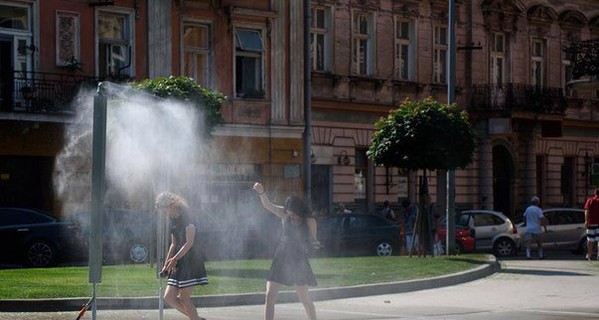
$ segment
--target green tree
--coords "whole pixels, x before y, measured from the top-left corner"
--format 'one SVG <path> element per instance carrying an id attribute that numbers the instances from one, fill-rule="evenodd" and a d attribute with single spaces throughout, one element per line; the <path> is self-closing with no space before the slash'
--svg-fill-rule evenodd
<path id="1" fill-rule="evenodd" d="M 413 101 L 406 99 L 399 108 L 391 111 L 388 116 L 382 118 L 375 123 L 376 130 L 372 138 L 372 142 L 367 153 L 368 157 L 373 160 L 376 165 L 403 168 L 411 170 L 424 170 L 424 178 L 420 185 L 419 204 L 419 212 L 429 212 L 429 206 L 428 187 L 426 177 L 426 170 L 451 170 L 459 168 L 464 168 L 472 162 L 476 145 L 476 134 L 468 118 L 466 111 L 460 109 L 456 104 L 448 105 L 439 103 L 432 98 L 427 98 L 421 101 Z M 430 234 L 430 216 L 419 214 L 416 223 L 419 236 L 419 244 L 431 246 L 431 240 L 421 237 Z"/>
<path id="2" fill-rule="evenodd" d="M 214 128 L 218 125 L 222 123 L 221 108 L 222 103 L 226 101 L 227 97 L 223 94 L 198 85 L 192 78 L 181 76 L 172 76 L 168 77 L 162 77 L 154 79 L 148 79 L 130 84 L 133 88 L 141 90 L 161 98 L 169 98 L 185 102 L 191 104 L 203 113 L 204 121 L 201 125 L 200 131 L 206 135 L 210 135 Z"/>

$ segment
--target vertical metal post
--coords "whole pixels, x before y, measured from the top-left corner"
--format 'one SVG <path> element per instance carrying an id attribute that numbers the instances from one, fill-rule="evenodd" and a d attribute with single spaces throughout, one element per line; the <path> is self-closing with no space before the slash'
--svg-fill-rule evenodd
<path id="1" fill-rule="evenodd" d="M 92 144 L 92 172 L 91 205 L 89 249 L 89 282 L 93 283 L 92 304 L 92 319 L 96 319 L 97 304 L 96 289 L 96 284 L 101 282 L 103 227 L 105 184 L 105 164 L 106 142 L 107 102 L 107 100 L 103 93 L 103 84 L 99 83 L 97 93 L 94 98 L 93 111 Z"/>
<path id="2" fill-rule="evenodd" d="M 449 105 L 455 103 L 455 56 L 456 52 L 455 25 L 455 0 L 450 0 L 449 3 L 448 31 L 449 35 L 448 70 L 448 81 L 447 86 L 448 90 L 447 95 Z M 446 251 L 448 255 L 455 252 L 455 187 L 455 170 L 447 170 L 447 187 L 446 230 Z"/>
<path id="3" fill-rule="evenodd" d="M 310 48 L 311 44 L 311 33 L 310 35 L 311 17 L 310 0 L 304 0 L 304 81 L 304 113 L 305 129 L 303 138 L 304 156 L 304 180 L 305 200 L 307 205 L 311 207 L 312 206 L 311 193 L 311 164 L 312 166 L 311 157 L 311 96 L 311 52 Z"/>

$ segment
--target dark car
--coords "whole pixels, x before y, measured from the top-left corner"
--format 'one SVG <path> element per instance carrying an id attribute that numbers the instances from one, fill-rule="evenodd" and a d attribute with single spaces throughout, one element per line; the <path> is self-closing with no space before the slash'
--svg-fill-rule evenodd
<path id="1" fill-rule="evenodd" d="M 370 255 L 387 256 L 400 253 L 400 225 L 377 215 L 352 213 L 322 217 L 318 221 L 318 236 L 319 240 L 323 246 L 322 250 L 325 254 L 338 255 Z"/>
<path id="2" fill-rule="evenodd" d="M 3 249 L 0 258 L 5 262 L 27 263 L 29 265 L 35 267 L 45 267 L 53 265 L 66 256 L 66 251 L 75 235 L 76 225 L 59 219 L 46 212 L 38 210 L 21 208 L 0 208 L 0 241 L 3 245 Z"/>
<path id="3" fill-rule="evenodd" d="M 104 261 L 110 263 L 114 262 L 118 263 L 122 262 L 143 263 L 149 261 L 151 253 L 155 250 L 156 238 L 156 215 L 152 212 L 115 208 L 106 208 L 103 223 L 103 242 L 102 251 Z M 89 239 L 90 229 L 89 225 L 91 220 L 89 212 L 81 212 L 69 215 L 70 220 L 77 223 L 80 227 L 79 239 L 80 249 L 84 258 L 87 255 Z"/>

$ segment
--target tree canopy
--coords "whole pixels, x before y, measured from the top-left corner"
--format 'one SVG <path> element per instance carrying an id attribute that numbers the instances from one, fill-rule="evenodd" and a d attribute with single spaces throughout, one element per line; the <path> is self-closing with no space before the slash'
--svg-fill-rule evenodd
<path id="1" fill-rule="evenodd" d="M 416 170 L 420 169 L 437 170 L 451 170 L 465 167 L 472 162 L 476 145 L 476 134 L 468 118 L 466 111 L 462 110 L 455 104 L 450 105 L 442 104 L 431 98 L 427 98 L 421 101 L 413 101 L 406 99 L 398 109 L 391 110 L 389 115 L 378 120 L 375 124 L 376 130 L 372 138 L 372 142 L 366 155 L 378 165 Z"/>
<path id="2" fill-rule="evenodd" d="M 228 98 L 223 94 L 198 85 L 192 78 L 181 76 L 177 77 L 171 76 L 169 77 L 161 77 L 154 79 L 147 79 L 139 82 L 131 83 L 132 87 L 162 98 L 170 98 L 188 103 L 195 107 L 203 113 L 204 122 L 201 129 L 204 134 L 208 135 L 213 131 L 214 127 L 222 123 L 221 108 L 222 103 Z"/>

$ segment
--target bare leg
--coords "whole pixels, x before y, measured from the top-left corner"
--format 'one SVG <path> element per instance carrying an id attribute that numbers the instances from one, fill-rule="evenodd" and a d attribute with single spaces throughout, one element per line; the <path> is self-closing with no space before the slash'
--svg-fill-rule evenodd
<path id="1" fill-rule="evenodd" d="M 544 258 L 543 248 L 543 244 L 542 240 L 538 239 L 540 240 L 537 240 L 537 244 L 538 248 L 537 249 L 538 253 L 538 257 L 542 259 L 543 258 Z"/>
<path id="2" fill-rule="evenodd" d="M 179 288 L 176 287 L 171 285 L 168 285 L 165 291 L 164 295 L 164 299 L 168 304 L 176 309 L 183 314 L 189 317 L 189 315 L 185 307 L 181 302 L 179 298 Z"/>
<path id="3" fill-rule="evenodd" d="M 587 259 L 590 260 L 592 259 L 592 255 L 594 250 L 594 242 L 589 240 L 587 240 Z M 599 257 L 598 258 L 599 260 Z"/>
<path id="4" fill-rule="evenodd" d="M 299 286 L 295 288 L 299 299 L 302 303 L 303 304 L 306 311 L 307 315 L 310 320 L 316 320 L 316 312 L 314 304 L 309 294 L 309 291 L 307 286 Z"/>
<path id="5" fill-rule="evenodd" d="M 278 296 L 279 290 L 281 285 L 275 282 L 267 281 L 266 286 L 265 310 L 265 320 L 273 320 L 274 318 L 275 304 Z"/>
<path id="6" fill-rule="evenodd" d="M 193 287 L 188 287 L 180 289 L 179 292 L 179 300 L 182 306 L 185 308 L 186 312 L 187 313 L 183 313 L 188 316 L 190 320 L 199 320 L 201 319 L 198 315 L 197 309 L 191 300 L 191 295 L 193 291 L 194 287 L 192 286 Z"/>

